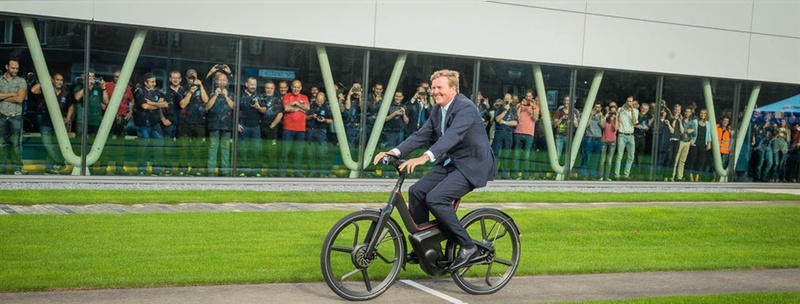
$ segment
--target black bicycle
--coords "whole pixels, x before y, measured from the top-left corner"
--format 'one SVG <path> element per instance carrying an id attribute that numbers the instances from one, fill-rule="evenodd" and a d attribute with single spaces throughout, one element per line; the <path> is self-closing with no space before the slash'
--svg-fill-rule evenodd
<path id="1" fill-rule="evenodd" d="M 436 277 L 444 275 L 458 252 L 458 245 L 449 241 L 437 226 L 437 221 L 415 224 L 400 191 L 406 175 L 397 167 L 405 161 L 389 155 L 381 160 L 383 164 L 392 165 L 398 172 L 398 179 L 385 207 L 381 209 L 366 209 L 349 214 L 337 222 L 328 233 L 323 243 L 320 260 L 323 276 L 327 284 L 337 295 L 349 300 L 368 300 L 379 296 L 389 288 L 407 263 L 418 264 L 426 274 Z M 490 208 L 478 208 L 461 217 L 461 222 L 480 249 L 480 254 L 463 267 L 452 272 L 451 276 L 457 285 L 469 294 L 491 294 L 501 289 L 510 282 L 517 268 L 520 258 L 520 231 L 511 217 L 501 210 Z M 404 234 L 396 220 L 390 216 L 396 208 L 409 235 L 408 240 L 416 256 L 407 256 L 407 243 Z M 454 209 L 458 208 L 461 199 L 454 201 Z"/>

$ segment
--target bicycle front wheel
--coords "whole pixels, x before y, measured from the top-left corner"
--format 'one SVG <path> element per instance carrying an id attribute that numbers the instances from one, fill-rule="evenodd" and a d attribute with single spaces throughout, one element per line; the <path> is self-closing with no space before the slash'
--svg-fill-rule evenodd
<path id="1" fill-rule="evenodd" d="M 467 215 L 461 221 L 469 234 L 476 243 L 480 243 L 491 250 L 481 249 L 480 255 L 486 257 L 481 261 L 452 273 L 452 277 L 457 285 L 465 291 L 471 294 L 491 294 L 503 288 L 512 278 L 520 261 L 520 237 L 512 219 L 502 212 L 492 209 L 481 209 Z M 447 252 L 452 259 L 457 251 L 454 245 L 450 245 Z"/>
<path id="2" fill-rule="evenodd" d="M 336 223 L 330 230 L 323 243 L 320 260 L 323 276 L 328 286 L 338 295 L 345 299 L 359 301 L 373 299 L 387 290 L 397 277 L 402 266 L 405 253 L 405 241 L 402 232 L 395 221 L 389 219 L 383 229 L 377 229 L 377 222 L 380 216 L 378 212 L 372 211 L 359 211 L 346 216 Z M 374 250 L 367 252 L 367 245 L 374 234 L 378 234 L 378 243 Z"/>

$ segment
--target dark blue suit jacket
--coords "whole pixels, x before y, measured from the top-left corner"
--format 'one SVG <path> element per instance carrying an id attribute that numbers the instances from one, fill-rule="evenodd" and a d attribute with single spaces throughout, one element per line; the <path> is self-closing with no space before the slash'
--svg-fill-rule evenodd
<path id="1" fill-rule="evenodd" d="M 429 117 L 422 127 L 410 136 L 401 144 L 397 148 L 402 155 L 407 155 L 417 149 L 429 143 L 431 139 L 438 137 L 437 141 L 428 149 L 433 153 L 438 165 L 442 165 L 445 159 L 449 157 L 452 165 L 465 176 L 470 183 L 476 188 L 484 187 L 487 182 L 496 178 L 497 174 L 497 168 L 495 158 L 488 139 L 483 122 L 475 105 L 464 95 L 459 93 L 455 97 L 448 109 L 446 119 L 446 132 L 441 135 L 441 107 L 437 105 L 433 108 Z"/>

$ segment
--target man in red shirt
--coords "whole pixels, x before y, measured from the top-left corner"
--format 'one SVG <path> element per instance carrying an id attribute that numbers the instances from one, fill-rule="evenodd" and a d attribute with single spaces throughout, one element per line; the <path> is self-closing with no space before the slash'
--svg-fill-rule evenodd
<path id="1" fill-rule="evenodd" d="M 291 87 L 291 92 L 287 92 L 283 97 L 284 112 L 283 119 L 283 154 L 282 152 L 283 159 L 280 163 L 280 176 L 286 176 L 286 164 L 289 159 L 289 153 L 291 149 L 295 152 L 294 159 L 294 176 L 301 176 L 301 161 L 305 144 L 306 122 L 306 113 L 310 108 L 310 103 L 308 97 L 301 93 L 302 87 L 302 83 L 298 80 L 293 80 Z"/>
<path id="2" fill-rule="evenodd" d="M 116 146 L 116 148 L 113 152 L 109 151 L 103 153 L 110 153 L 115 163 L 115 167 L 114 174 L 121 175 L 127 175 L 126 171 L 124 171 L 125 147 L 126 142 L 125 137 L 125 128 L 132 115 L 132 109 L 131 105 L 134 98 L 130 84 L 124 84 L 125 90 L 112 127 L 111 134 L 111 139 L 107 147 Z M 113 72 L 113 82 L 106 83 L 106 89 L 110 98 L 115 90 L 121 71 L 118 69 Z M 104 111 L 107 104 L 102 104 Z"/>

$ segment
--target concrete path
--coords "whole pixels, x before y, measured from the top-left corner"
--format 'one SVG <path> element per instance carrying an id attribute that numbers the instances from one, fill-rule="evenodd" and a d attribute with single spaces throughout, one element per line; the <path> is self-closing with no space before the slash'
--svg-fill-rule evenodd
<path id="1" fill-rule="evenodd" d="M 369 303 L 533 303 L 617 299 L 678 295 L 697 295 L 754 292 L 800 291 L 800 269 L 777 269 L 770 270 L 663 272 L 515 277 L 505 288 L 495 294 L 478 296 L 467 294 L 458 287 L 448 278 L 414 281 L 399 280 L 385 293 Z M 128 303 L 169 303 L 173 304 L 216 303 L 237 303 L 241 304 L 256 303 L 349 303 L 336 295 L 323 283 L 296 283 L 292 284 L 267 284 L 126 289 L 17 293 L 0 293 L 0 303 L 32 304 L 37 303 L 61 304 Z"/>

